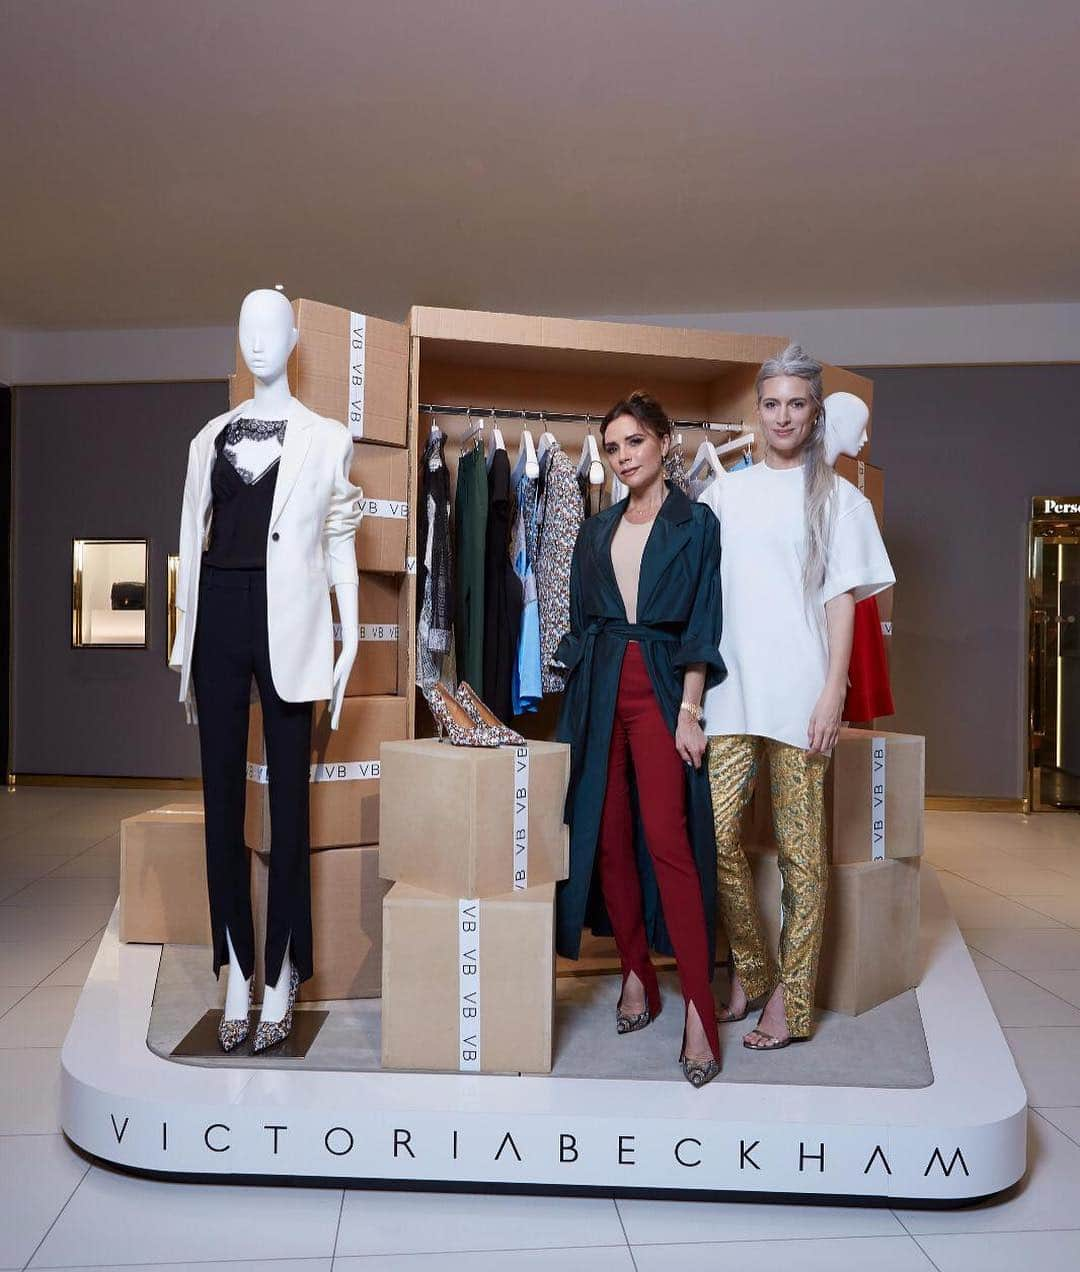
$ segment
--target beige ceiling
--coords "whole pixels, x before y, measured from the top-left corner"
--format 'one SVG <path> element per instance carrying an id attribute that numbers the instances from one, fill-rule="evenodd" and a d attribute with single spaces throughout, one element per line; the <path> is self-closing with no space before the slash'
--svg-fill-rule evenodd
<path id="1" fill-rule="evenodd" d="M 1080 5 L 1071 0 L 313 0 L 0 0 L 0 325 L 61 327 L 227 323 L 248 288 L 282 281 L 290 291 L 393 317 L 419 303 L 576 315 L 1080 299 Z"/>

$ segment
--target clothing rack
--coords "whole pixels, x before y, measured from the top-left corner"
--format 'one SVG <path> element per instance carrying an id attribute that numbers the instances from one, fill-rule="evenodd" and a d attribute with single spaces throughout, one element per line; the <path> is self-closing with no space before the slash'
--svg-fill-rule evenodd
<path id="1" fill-rule="evenodd" d="M 530 420 L 538 422 L 599 424 L 603 416 L 577 412 L 562 412 L 534 409 L 520 409 L 455 405 L 419 404 L 419 413 L 431 416 L 456 415 L 470 417 L 515 420 Z M 744 422 L 724 422 L 701 420 L 676 420 L 671 420 L 674 430 L 692 429 L 739 434 L 744 431 Z"/>

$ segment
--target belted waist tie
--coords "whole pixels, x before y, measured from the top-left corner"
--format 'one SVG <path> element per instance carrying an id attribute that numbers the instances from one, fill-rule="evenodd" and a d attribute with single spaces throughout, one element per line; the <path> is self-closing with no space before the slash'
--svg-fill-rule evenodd
<path id="1" fill-rule="evenodd" d="M 577 668 L 577 677 L 572 687 L 573 699 L 578 708 L 574 714 L 573 735 L 570 739 L 572 751 L 571 770 L 567 799 L 568 810 L 581 775 L 590 728 L 593 666 L 598 638 L 602 636 L 623 642 L 680 644 L 681 637 L 675 633 L 653 626 L 631 623 L 615 619 L 596 619 L 589 624 L 568 651 L 569 658 L 563 661 L 568 674 Z"/>

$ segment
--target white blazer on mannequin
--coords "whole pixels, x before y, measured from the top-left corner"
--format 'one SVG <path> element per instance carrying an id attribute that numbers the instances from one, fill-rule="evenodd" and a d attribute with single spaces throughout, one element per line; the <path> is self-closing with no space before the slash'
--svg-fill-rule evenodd
<path id="1" fill-rule="evenodd" d="M 358 582 L 354 537 L 362 515 L 362 491 L 351 483 L 352 440 L 347 429 L 337 422 L 317 415 L 294 399 L 289 412 L 268 531 L 266 566 L 269 647 L 272 679 L 280 698 L 296 702 L 328 700 L 332 695 L 334 652 L 329 588 Z M 183 500 L 177 592 L 177 630 L 169 665 L 180 672 L 179 700 L 187 705 L 189 722 L 193 719 L 190 685 L 202 555 L 209 536 L 212 505 L 211 474 L 216 457 L 214 441 L 227 424 L 251 411 L 252 400 L 210 421 L 191 442 Z"/>

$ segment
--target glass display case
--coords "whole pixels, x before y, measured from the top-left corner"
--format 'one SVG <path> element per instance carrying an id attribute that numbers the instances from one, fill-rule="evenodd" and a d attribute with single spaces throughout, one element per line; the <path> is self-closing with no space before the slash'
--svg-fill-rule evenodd
<path id="1" fill-rule="evenodd" d="M 72 626 L 72 647 L 146 648 L 148 644 L 147 597 L 149 540 L 130 540 L 77 539 L 73 541 Z"/>

